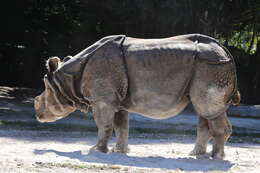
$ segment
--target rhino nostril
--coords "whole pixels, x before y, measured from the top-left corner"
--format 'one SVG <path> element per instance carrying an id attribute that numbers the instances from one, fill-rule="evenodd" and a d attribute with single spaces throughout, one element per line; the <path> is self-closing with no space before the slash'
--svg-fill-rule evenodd
<path id="1" fill-rule="evenodd" d="M 39 117 L 41 116 L 36 115 L 36 117 L 37 121 L 43 123 L 44 121 Z"/>

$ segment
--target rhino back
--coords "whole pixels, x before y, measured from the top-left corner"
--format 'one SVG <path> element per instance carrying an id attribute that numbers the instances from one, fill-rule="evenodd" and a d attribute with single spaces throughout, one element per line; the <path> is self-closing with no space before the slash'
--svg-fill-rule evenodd
<path id="1" fill-rule="evenodd" d="M 150 115 L 155 114 L 166 113 L 173 114 L 172 109 L 180 103 L 185 94 L 188 85 L 191 78 L 195 59 L 195 46 L 192 41 L 184 39 L 176 39 L 172 38 L 164 39 L 142 39 L 126 38 L 124 45 L 124 51 L 129 81 L 129 92 L 125 106 L 131 111 Z"/>

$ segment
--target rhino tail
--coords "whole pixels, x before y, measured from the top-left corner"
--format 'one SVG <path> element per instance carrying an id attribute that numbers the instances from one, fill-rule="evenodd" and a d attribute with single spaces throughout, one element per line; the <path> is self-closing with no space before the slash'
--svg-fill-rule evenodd
<path id="1" fill-rule="evenodd" d="M 239 90 L 238 91 L 237 76 L 236 67 L 234 58 L 230 52 L 227 48 L 220 44 L 219 44 L 226 52 L 229 57 L 231 58 L 233 66 L 233 73 L 235 77 L 234 85 L 235 85 L 232 96 L 231 97 L 231 101 L 232 105 L 236 106 L 237 104 L 238 106 L 241 100 L 241 96 Z"/>
<path id="2" fill-rule="evenodd" d="M 239 105 L 239 104 L 241 100 L 240 92 L 237 90 L 236 91 L 233 95 L 231 99 L 231 100 L 232 105 L 236 105 L 235 106 Z"/>

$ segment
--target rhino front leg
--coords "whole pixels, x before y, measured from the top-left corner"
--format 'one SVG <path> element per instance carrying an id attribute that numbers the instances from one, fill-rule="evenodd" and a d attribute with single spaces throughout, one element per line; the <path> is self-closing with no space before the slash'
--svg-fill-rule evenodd
<path id="1" fill-rule="evenodd" d="M 114 128 L 117 139 L 117 141 L 116 146 L 111 150 L 114 152 L 118 152 L 125 153 L 129 151 L 128 144 L 128 139 L 129 127 L 128 112 L 126 111 L 120 111 L 115 113 L 114 122 Z"/>
<path id="2" fill-rule="evenodd" d="M 223 159 L 225 156 L 224 149 L 224 145 L 231 134 L 232 132 L 232 126 L 228 119 L 227 118 L 226 112 L 225 112 L 216 118 L 211 120 L 209 120 L 209 126 L 211 135 L 212 133 L 213 139 L 213 144 L 212 157 L 216 159 Z"/>
<path id="3" fill-rule="evenodd" d="M 112 107 L 105 103 L 101 102 L 100 103 L 96 103 L 93 107 L 93 111 L 94 119 L 98 128 L 98 141 L 97 143 L 91 150 L 103 152 L 108 152 L 108 148 L 107 145 L 110 138 L 112 134 L 113 130 L 113 123 L 115 111 L 114 111 L 113 107 Z"/>
<path id="4" fill-rule="evenodd" d="M 208 120 L 200 116 L 199 117 L 197 128 L 197 136 L 196 143 L 194 148 L 191 152 L 190 154 L 193 155 L 201 155 L 206 153 L 208 141 L 210 140 L 212 136 L 209 131 L 209 129 Z"/>

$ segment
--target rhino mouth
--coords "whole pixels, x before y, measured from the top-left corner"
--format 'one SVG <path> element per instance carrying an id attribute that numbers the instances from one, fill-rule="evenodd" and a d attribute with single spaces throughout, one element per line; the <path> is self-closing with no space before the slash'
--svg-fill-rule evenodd
<path id="1" fill-rule="evenodd" d="M 64 117 L 61 116 L 59 117 L 47 118 L 43 118 L 43 116 L 36 114 L 35 116 L 38 122 L 42 123 L 53 122 L 58 120 Z"/>

